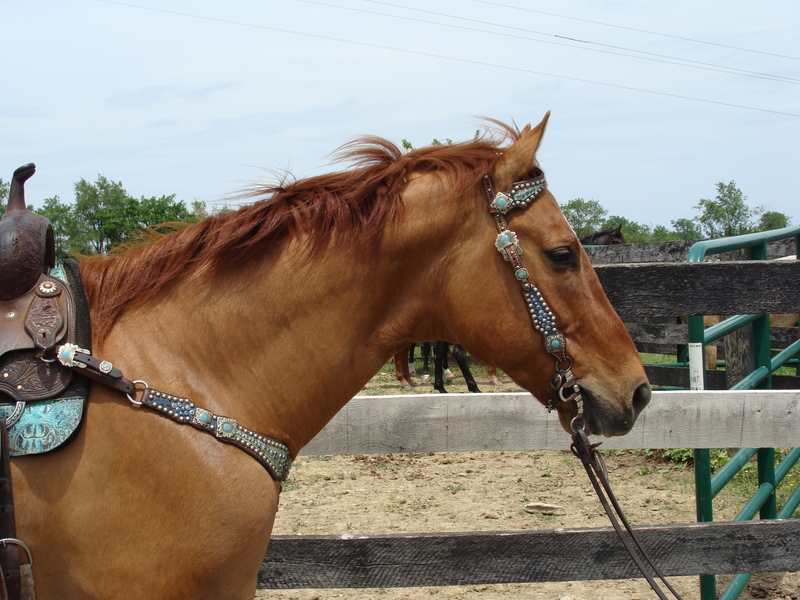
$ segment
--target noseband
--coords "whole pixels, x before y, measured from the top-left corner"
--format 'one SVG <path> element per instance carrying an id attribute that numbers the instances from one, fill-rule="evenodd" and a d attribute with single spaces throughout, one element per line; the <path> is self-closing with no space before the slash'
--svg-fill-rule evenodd
<path id="1" fill-rule="evenodd" d="M 483 183 L 489 204 L 488 211 L 494 218 L 498 233 L 495 243 L 496 248 L 513 268 L 515 277 L 521 284 L 522 293 L 532 320 L 533 328 L 542 335 L 545 349 L 555 359 L 555 373 L 551 380 L 551 395 L 547 409 L 551 411 L 565 403 L 575 401 L 577 408 L 577 416 L 573 418 L 570 426 L 575 431 L 584 428 L 583 407 L 583 400 L 580 387 L 574 377 L 572 370 L 572 358 L 567 354 L 565 337 L 557 329 L 555 316 L 536 285 L 530 278 L 530 273 L 522 264 L 520 256 L 523 253 L 516 233 L 509 229 L 505 216 L 511 210 L 524 209 L 533 204 L 547 186 L 544 173 L 536 167 L 536 176 L 530 179 L 514 183 L 508 192 L 497 192 L 490 174 L 483 177 Z"/>

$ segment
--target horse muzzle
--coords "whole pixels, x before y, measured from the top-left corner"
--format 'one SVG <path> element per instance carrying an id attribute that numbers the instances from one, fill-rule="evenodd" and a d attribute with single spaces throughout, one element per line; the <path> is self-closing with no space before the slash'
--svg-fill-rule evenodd
<path id="1" fill-rule="evenodd" d="M 627 434 L 632 428 L 638 416 L 648 404 L 653 394 L 649 383 L 645 382 L 634 386 L 629 400 L 622 407 L 617 404 L 613 404 L 594 392 L 588 387 L 581 385 L 583 400 L 584 411 L 583 418 L 584 428 L 587 434 L 609 437 Z"/>

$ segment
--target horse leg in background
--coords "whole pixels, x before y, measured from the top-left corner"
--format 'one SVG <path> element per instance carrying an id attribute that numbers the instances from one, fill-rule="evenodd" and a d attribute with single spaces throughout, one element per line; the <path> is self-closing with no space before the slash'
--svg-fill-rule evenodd
<path id="1" fill-rule="evenodd" d="M 408 358 L 408 349 L 406 348 L 397 353 L 394 357 L 396 376 L 401 385 L 401 389 L 408 389 L 416 385 L 411 379 L 407 356 Z"/>
<path id="2" fill-rule="evenodd" d="M 478 360 L 473 357 L 473 361 L 474 363 L 485 367 L 487 374 L 487 378 L 489 379 L 488 384 L 494 386 L 499 386 L 503 384 L 499 377 L 497 373 L 497 368 L 494 366 Z"/>
<path id="3" fill-rule="evenodd" d="M 437 340 L 438 341 L 433 342 L 434 360 L 434 389 L 441 393 L 447 393 L 443 381 L 443 372 L 446 366 L 449 343 Z"/>
<path id="4" fill-rule="evenodd" d="M 415 353 L 415 349 L 418 344 L 414 343 L 409 346 L 408 355 L 408 366 L 409 374 L 416 374 L 414 363 L 415 357 L 414 358 Z"/>
<path id="5" fill-rule="evenodd" d="M 466 352 L 462 346 L 458 345 L 454 345 L 452 353 L 463 375 L 470 393 L 481 393 L 481 391 L 476 383 L 467 363 Z"/>
<path id="6" fill-rule="evenodd" d="M 486 365 L 487 376 L 489 379 L 489 385 L 498 386 L 503 385 L 497 373 L 497 368 L 491 365 Z"/>
<path id="7" fill-rule="evenodd" d="M 424 342 L 420 344 L 421 354 L 423 364 L 422 379 L 427 381 L 430 377 L 429 372 L 429 364 L 431 349 L 431 342 Z"/>

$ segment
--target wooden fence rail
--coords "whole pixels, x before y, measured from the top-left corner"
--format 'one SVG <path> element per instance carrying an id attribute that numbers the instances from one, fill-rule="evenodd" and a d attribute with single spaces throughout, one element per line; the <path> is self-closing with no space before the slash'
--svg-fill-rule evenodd
<path id="1" fill-rule="evenodd" d="M 641 576 L 611 528 L 518 532 L 342 536 L 274 536 L 259 575 L 259 587 L 263 589 L 324 588 L 375 588 L 567 581 L 636 578 Z M 634 528 L 643 546 L 664 576 L 791 571 L 800 569 L 800 557 L 795 549 L 800 535 L 800 519 L 754 522 L 729 522 L 641 527 Z"/>
<path id="2" fill-rule="evenodd" d="M 302 451 L 305 455 L 378 454 L 396 452 L 568 450 L 571 440 L 561 427 L 555 414 L 550 413 L 527 392 L 480 394 L 430 394 L 391 396 L 359 396 L 350 401 Z M 592 438 L 603 442 L 602 449 L 722 448 L 757 447 L 794 447 L 800 440 L 800 391 L 681 391 L 657 392 L 628 435 L 611 438 Z"/>
<path id="3" fill-rule="evenodd" d="M 274 536 L 258 577 L 260 588 L 311 588 L 406 587 L 436 585 L 529 582 L 638 577 L 611 528 L 521 532 L 316 536 Z M 304 454 L 337 454 L 479 450 L 560 450 L 568 448 L 570 437 L 529 393 L 501 394 L 450 394 L 358 397 L 352 400 L 304 450 Z M 800 428 L 800 391 L 716 392 L 658 392 L 630 435 L 604 440 L 603 448 L 747 447 L 796 445 Z M 666 575 L 800 570 L 800 553 L 795 552 L 800 533 L 800 519 L 757 522 L 727 522 L 638 527 L 643 544 Z"/>

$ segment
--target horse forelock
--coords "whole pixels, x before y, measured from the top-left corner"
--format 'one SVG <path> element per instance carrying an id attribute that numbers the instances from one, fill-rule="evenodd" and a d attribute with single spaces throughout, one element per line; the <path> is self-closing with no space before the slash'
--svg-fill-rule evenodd
<path id="1" fill-rule="evenodd" d="M 385 227 L 399 218 L 403 210 L 402 193 L 411 175 L 434 173 L 446 175 L 452 195 L 457 196 L 473 186 L 489 171 L 500 156 L 505 139 L 517 139 L 512 128 L 493 121 L 506 129 L 504 139 L 490 139 L 426 147 L 404 153 L 391 142 L 377 137 L 365 137 L 343 146 L 337 160 L 351 164 L 349 169 L 276 185 L 252 186 L 237 197 L 256 201 L 235 211 L 210 217 L 170 234 L 150 236 L 146 243 L 125 248 L 109 256 L 88 258 L 81 262 L 81 270 L 93 308 L 93 326 L 99 338 L 104 337 L 124 310 L 153 300 L 180 279 L 201 269 L 223 269 L 246 262 L 263 254 L 265 249 L 286 242 L 301 233 L 308 236 L 310 257 L 320 252 L 335 230 L 338 244 L 377 245 Z"/>

